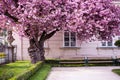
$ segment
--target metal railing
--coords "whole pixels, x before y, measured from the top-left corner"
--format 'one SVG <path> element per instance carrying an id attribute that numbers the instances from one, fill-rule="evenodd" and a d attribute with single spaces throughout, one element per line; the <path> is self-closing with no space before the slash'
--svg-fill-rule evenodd
<path id="1" fill-rule="evenodd" d="M 0 46 L 0 48 L 3 48 L 1 49 L 0 50 L 1 50 L 0 53 L 0 64 L 10 63 L 11 62 L 15 62 L 16 60 L 17 46 L 16 45 L 12 47 L 6 46 L 4 46 L 4 48 Z M 3 49 L 3 50 L 2 51 L 2 49 Z"/>

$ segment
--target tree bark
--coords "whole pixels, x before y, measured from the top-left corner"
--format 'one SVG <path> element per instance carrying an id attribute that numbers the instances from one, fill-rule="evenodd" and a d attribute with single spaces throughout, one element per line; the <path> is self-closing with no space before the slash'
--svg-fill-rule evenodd
<path id="1" fill-rule="evenodd" d="M 33 38 L 29 40 L 30 46 L 28 49 L 29 55 L 31 59 L 31 63 L 33 63 L 33 64 L 39 61 L 44 61 L 45 59 L 45 55 L 44 57 L 45 52 L 44 47 L 44 42 L 51 37 L 57 32 L 55 31 L 59 31 L 57 29 L 48 34 L 44 31 L 43 32 L 43 33 L 38 41 L 38 38 Z"/>
<path id="2" fill-rule="evenodd" d="M 45 59 L 45 55 L 44 57 L 45 52 L 44 47 L 44 41 L 40 41 L 39 46 L 39 53 L 38 53 L 40 57 L 39 56 L 39 61 L 44 61 Z"/>
<path id="3" fill-rule="evenodd" d="M 44 61 L 45 60 L 44 53 L 45 55 L 44 46 L 44 41 L 40 41 L 39 46 L 37 42 L 37 45 L 35 41 L 34 43 L 34 40 L 30 40 L 29 43 L 30 41 L 30 47 L 28 49 L 29 55 L 31 59 L 31 63 L 33 63 L 33 64 L 39 61 Z"/>
<path id="4" fill-rule="evenodd" d="M 33 64 L 37 62 L 37 47 L 36 49 L 35 44 L 33 40 L 31 39 L 29 40 L 30 46 L 28 49 L 29 55 L 31 59 L 31 63 L 33 63 Z"/>

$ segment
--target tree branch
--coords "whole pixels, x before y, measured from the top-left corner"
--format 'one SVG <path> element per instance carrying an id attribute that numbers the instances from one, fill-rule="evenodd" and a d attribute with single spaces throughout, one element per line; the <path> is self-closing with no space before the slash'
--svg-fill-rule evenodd
<path id="1" fill-rule="evenodd" d="M 44 30 L 39 40 L 39 42 L 43 40 L 46 34 L 46 32 Z"/>
<path id="2" fill-rule="evenodd" d="M 18 4 L 18 0 L 13 0 L 15 4 L 15 8 L 16 7 L 20 6 Z"/>
<path id="3" fill-rule="evenodd" d="M 10 18 L 14 20 L 16 22 L 18 22 L 18 18 L 15 17 L 8 13 L 8 11 L 7 11 L 3 14 Z"/>
<path id="4" fill-rule="evenodd" d="M 58 29 L 57 29 L 53 31 L 48 34 L 45 35 L 45 40 L 46 40 L 50 38 L 58 31 L 60 30 Z"/>
<path id="5" fill-rule="evenodd" d="M 36 43 L 35 42 L 34 38 L 30 39 L 29 40 L 30 46 L 32 46 Z"/>
<path id="6" fill-rule="evenodd" d="M 48 39 L 53 36 L 56 32 L 60 30 L 61 29 L 56 29 L 54 30 L 48 34 L 47 35 L 46 31 L 43 31 L 43 32 L 39 40 L 39 44 L 42 40 L 42 42 Z"/>

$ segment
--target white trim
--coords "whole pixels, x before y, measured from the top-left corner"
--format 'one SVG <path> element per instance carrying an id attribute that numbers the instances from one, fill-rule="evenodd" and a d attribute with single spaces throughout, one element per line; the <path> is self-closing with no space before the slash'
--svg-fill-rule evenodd
<path id="1" fill-rule="evenodd" d="M 70 46 L 72 47 L 60 47 L 60 49 L 80 49 L 82 47 L 72 46 L 74 47 Z"/>

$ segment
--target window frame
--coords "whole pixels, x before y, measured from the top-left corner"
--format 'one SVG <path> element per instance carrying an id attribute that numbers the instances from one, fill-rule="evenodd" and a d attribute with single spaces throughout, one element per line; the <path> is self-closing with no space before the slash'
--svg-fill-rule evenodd
<path id="1" fill-rule="evenodd" d="M 101 42 L 101 45 L 102 47 L 114 47 L 114 42 L 113 41 L 103 41 L 103 42 Z M 109 44 L 109 42 L 111 43 Z M 103 43 L 103 44 L 102 44 Z"/>
<path id="2" fill-rule="evenodd" d="M 63 47 L 77 47 L 77 37 L 75 32 L 74 31 L 75 35 L 75 46 L 72 46 L 71 42 L 72 44 L 71 34 L 72 32 L 67 31 L 63 31 Z M 65 32 L 68 32 L 69 34 L 69 46 L 66 46 L 65 43 Z"/>

